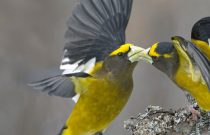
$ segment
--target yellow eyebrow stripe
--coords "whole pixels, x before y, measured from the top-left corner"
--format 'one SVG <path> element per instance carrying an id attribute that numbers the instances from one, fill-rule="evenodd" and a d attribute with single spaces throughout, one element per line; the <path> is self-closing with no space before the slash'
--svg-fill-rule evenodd
<path id="1" fill-rule="evenodd" d="M 162 57 L 166 58 L 171 58 L 172 57 L 171 54 L 164 54 L 162 55 L 158 53 L 155 51 L 159 43 L 158 41 L 157 43 L 156 43 L 153 45 L 152 46 L 150 49 L 149 54 L 149 56 L 156 57 L 164 56 Z"/>
<path id="2" fill-rule="evenodd" d="M 159 57 L 161 55 L 159 54 L 155 51 L 157 47 L 159 42 L 158 42 L 153 45 L 152 46 L 150 49 L 149 54 L 151 56 L 155 57 Z"/>
<path id="3" fill-rule="evenodd" d="M 112 56 L 116 55 L 121 52 L 124 53 L 128 52 L 130 48 L 131 45 L 132 47 L 132 44 L 128 44 L 130 43 L 122 45 L 121 46 L 110 54 L 110 56 Z"/>

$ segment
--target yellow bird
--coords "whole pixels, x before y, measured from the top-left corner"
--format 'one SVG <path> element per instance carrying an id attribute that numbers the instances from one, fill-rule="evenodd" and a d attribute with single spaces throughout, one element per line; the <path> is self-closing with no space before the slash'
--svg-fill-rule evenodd
<path id="1" fill-rule="evenodd" d="M 204 53 L 202 53 L 200 49 L 195 45 L 192 42 L 188 41 L 181 37 L 173 37 L 171 42 L 160 42 L 153 44 L 149 50 L 148 48 L 148 54 L 153 60 L 153 66 L 154 66 L 158 69 L 164 73 L 178 86 L 185 91 L 189 92 L 190 93 L 192 97 L 194 97 L 198 104 L 201 109 L 205 111 L 210 111 L 210 63 L 208 59 Z"/>
<path id="2" fill-rule="evenodd" d="M 206 111 L 210 111 L 210 87 L 209 83 L 210 83 L 209 77 L 210 67 L 209 63 L 210 57 L 210 17 L 206 17 L 201 19 L 195 23 L 192 29 L 191 36 L 191 42 L 188 41 L 181 37 L 174 37 L 172 42 L 165 42 L 155 43 L 149 50 L 148 54 L 153 60 L 153 65 L 163 72 L 183 90 L 189 92 L 192 97 L 196 100 L 198 104 L 201 109 Z"/>
<path id="3" fill-rule="evenodd" d="M 139 59 L 151 59 L 147 55 L 145 50 L 141 48 L 125 42 L 125 32 L 127 24 L 129 20 L 133 0 L 81 0 L 74 10 L 73 13 L 68 22 L 68 29 L 66 33 L 66 44 L 64 48 L 64 53 L 60 68 L 63 72 L 52 77 L 49 77 L 40 81 L 29 84 L 35 89 L 41 90 L 51 95 L 59 96 L 69 98 L 73 98 L 76 103 L 69 117 L 59 135 L 102 135 L 102 133 L 121 111 L 126 104 L 132 92 L 133 84 L 132 73 Z"/>
<path id="4" fill-rule="evenodd" d="M 210 97 L 209 73 L 208 75 L 209 70 L 210 50 L 210 17 L 206 17 L 201 19 L 195 23 L 192 29 L 191 36 L 191 43 L 183 38 L 179 37 L 173 38 L 173 42 L 163 42 L 157 43 L 152 46 L 149 51 L 149 55 L 152 57 L 154 62 L 153 65 L 168 75 L 170 79 L 176 83 L 180 88 L 190 93 L 191 96 L 196 100 L 198 104 L 201 109 L 206 111 L 210 111 Z M 194 49 L 190 49 L 191 53 L 185 48 L 189 46 L 189 48 L 193 48 L 198 51 L 191 51 Z M 195 54 L 199 56 L 199 57 L 194 58 Z M 191 98 L 187 100 L 191 101 Z"/>

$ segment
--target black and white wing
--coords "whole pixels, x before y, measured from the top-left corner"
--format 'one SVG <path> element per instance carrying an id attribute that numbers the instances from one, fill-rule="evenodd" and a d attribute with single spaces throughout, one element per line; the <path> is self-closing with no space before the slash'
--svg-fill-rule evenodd
<path id="1" fill-rule="evenodd" d="M 81 0 L 74 10 L 73 13 L 68 22 L 68 29 L 65 36 L 67 41 L 64 49 L 64 53 L 62 61 L 60 67 L 61 70 L 64 70 L 62 74 L 56 74 L 43 80 L 32 83 L 28 85 L 34 88 L 46 92 L 51 95 L 59 96 L 64 97 L 72 97 L 76 95 L 74 83 L 68 78 L 72 76 L 81 77 L 89 77 L 89 73 L 94 67 L 96 62 L 102 61 L 114 50 L 125 43 L 125 32 L 127 24 L 129 20 L 133 0 Z"/>
<path id="2" fill-rule="evenodd" d="M 102 61 L 113 51 L 125 43 L 125 32 L 129 19 L 133 0 L 82 0 L 76 7 L 74 11 L 67 24 L 68 25 L 68 29 L 65 35 L 66 39 L 66 44 L 64 48 L 64 55 L 61 64 L 60 69 L 64 70 L 63 74 L 70 74 L 80 72 L 90 73 L 88 72 L 95 66 L 95 62 Z"/>

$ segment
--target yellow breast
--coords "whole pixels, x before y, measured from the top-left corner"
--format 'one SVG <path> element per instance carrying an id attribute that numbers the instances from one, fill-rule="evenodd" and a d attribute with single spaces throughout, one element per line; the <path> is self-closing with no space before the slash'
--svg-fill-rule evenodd
<path id="1" fill-rule="evenodd" d="M 197 102 L 200 108 L 206 111 L 209 111 L 210 109 L 210 93 L 206 84 L 203 80 L 200 72 L 196 71 L 192 72 L 194 73 L 192 74 L 188 71 L 186 69 L 182 69 L 185 67 L 180 67 L 177 71 L 177 72 L 174 79 L 178 86 L 184 90 L 188 91 L 195 99 Z"/>
<path id="2" fill-rule="evenodd" d="M 210 58 L 210 45 L 205 42 L 200 40 L 196 40 L 192 39 L 192 41 L 195 45 L 196 43 L 196 46 L 200 48 L 200 49 L 208 58 L 209 60 Z"/>
<path id="3" fill-rule="evenodd" d="M 124 87 L 125 86 L 122 87 L 119 83 L 115 83 L 110 81 L 107 79 L 100 79 L 88 78 L 84 79 L 80 79 L 80 85 L 75 87 L 79 87 L 81 86 L 87 90 L 84 90 L 80 97 L 71 114 L 66 124 L 68 127 L 66 131 L 64 131 L 63 135 L 91 135 L 96 132 L 105 129 L 120 112 L 127 102 L 132 90 L 132 82 L 127 82 L 128 86 Z"/>

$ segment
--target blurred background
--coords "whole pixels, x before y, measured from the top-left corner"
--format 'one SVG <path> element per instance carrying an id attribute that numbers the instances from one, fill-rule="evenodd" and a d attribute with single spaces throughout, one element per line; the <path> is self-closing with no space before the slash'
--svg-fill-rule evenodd
<path id="1" fill-rule="evenodd" d="M 74 104 L 70 99 L 64 99 L 57 97 L 51 97 L 46 94 L 35 91 L 30 88 L 26 85 L 29 80 L 44 73 L 49 69 L 58 68 L 60 63 L 64 41 L 64 35 L 66 28 L 66 22 L 73 8 L 78 1 L 74 0 L 0 0 L 0 88 L 0 135 L 56 135 L 64 124 Z M 130 21 L 127 30 L 127 41 L 143 47 L 148 47 L 155 42 L 160 41 L 169 41 L 171 36 L 175 35 L 179 35 L 189 39 L 192 26 L 199 19 L 206 16 L 210 16 L 210 0 L 134 0 L 133 8 Z M 131 116 L 135 116 L 144 111 L 145 107 L 149 105 L 158 105 L 167 108 L 179 108 L 187 105 L 184 93 L 177 88 L 166 76 L 147 63 L 140 62 L 135 70 L 134 75 L 135 85 L 133 93 L 127 105 L 121 114 L 113 123 L 107 131 L 105 135 L 128 135 L 123 128 L 123 121 L 128 119 Z"/>

